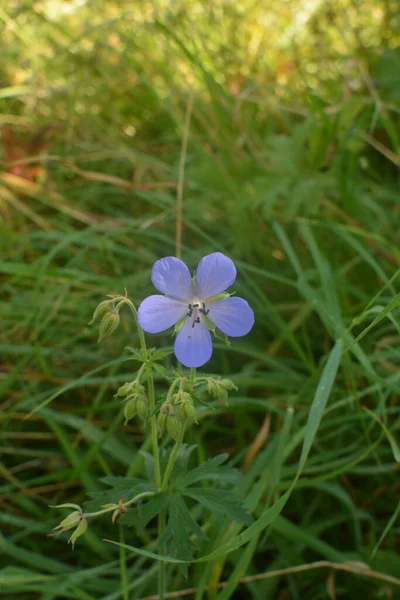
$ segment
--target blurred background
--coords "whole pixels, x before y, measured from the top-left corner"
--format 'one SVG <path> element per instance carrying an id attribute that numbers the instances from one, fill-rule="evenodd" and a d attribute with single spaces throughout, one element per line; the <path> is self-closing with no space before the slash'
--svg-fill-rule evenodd
<path id="1" fill-rule="evenodd" d="M 120 539 L 121 530 L 106 519 L 95 521 L 73 551 L 66 541 L 45 536 L 60 520 L 60 513 L 47 505 L 84 501 L 88 493 L 105 488 L 99 479 L 107 475 L 140 475 L 144 432 L 139 422 L 123 427 L 120 402 L 112 396 L 138 365 L 124 359 L 124 346 L 136 346 L 138 337 L 127 313 L 115 335 L 98 345 L 96 328 L 87 326 L 95 308 L 106 294 L 127 292 L 136 305 L 151 291 L 150 272 L 155 259 L 175 254 L 176 198 L 183 193 L 182 257 L 192 270 L 203 255 L 218 250 L 230 255 L 239 269 L 236 291 L 254 307 L 257 322 L 251 334 L 226 348 L 219 342 L 206 371 L 231 377 L 240 388 L 226 407 L 199 404 L 199 426 L 192 429 L 188 441 L 197 445 L 197 459 L 227 451 L 244 474 L 243 493 L 255 517 L 289 487 L 298 463 L 303 427 L 323 367 L 335 340 L 345 339 L 346 349 L 330 402 L 299 485 L 279 518 L 262 535 L 224 560 L 193 567 L 187 581 L 175 573 L 171 590 L 195 587 L 189 598 L 400 599 L 398 436 L 399 428 L 399 290 L 400 6 L 398 0 L 282 0 L 273 4 L 251 0 L 135 0 L 10 0 L 0 5 L 0 399 L 1 438 L 0 489 L 0 595 L 8 599 L 135 600 L 155 593 L 155 565 L 143 557 L 123 556 L 102 538 Z M 331 567 L 251 579 L 256 574 L 320 561 L 350 562 L 346 572 Z M 199 556 L 213 550 L 213 533 L 229 540 L 230 528 L 205 513 L 210 540 L 201 540 Z M 152 550 L 151 532 L 125 531 L 126 542 Z M 170 334 L 147 337 L 150 345 L 172 346 Z M 120 587 L 120 567 L 126 557 L 129 587 Z M 183 187 L 178 184 L 185 163 Z M 175 365 L 172 354 L 165 365 Z"/>

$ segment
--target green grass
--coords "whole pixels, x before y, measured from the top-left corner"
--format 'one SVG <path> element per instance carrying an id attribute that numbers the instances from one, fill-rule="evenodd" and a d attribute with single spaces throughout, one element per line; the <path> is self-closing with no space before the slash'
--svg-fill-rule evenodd
<path id="1" fill-rule="evenodd" d="M 51 125 L 42 174 L 34 184 L 11 177 L 3 160 L 0 176 L 0 418 L 1 422 L 0 505 L 0 596 L 12 600 L 136 600 L 156 593 L 157 566 L 145 553 L 158 553 L 154 527 L 142 532 L 111 525 L 109 518 L 94 520 L 73 551 L 64 539 L 46 537 L 61 517 L 50 505 L 86 501 L 88 493 L 104 489 L 99 479 L 110 474 L 136 476 L 143 466 L 139 450 L 150 445 L 139 422 L 123 426 L 120 403 L 112 396 L 136 366 L 125 358 L 123 347 L 139 345 L 128 311 L 116 333 L 98 345 L 96 328 L 87 326 L 94 309 L 106 294 L 127 292 L 136 306 L 152 289 L 149 275 L 154 260 L 175 253 L 176 198 L 187 105 L 193 101 L 184 175 L 182 257 L 192 269 L 203 255 L 216 250 L 229 254 L 238 266 L 237 295 L 247 298 L 257 317 L 251 335 L 234 340 L 230 349 L 217 342 L 212 360 L 201 371 L 230 377 L 239 388 L 225 408 L 212 402 L 198 406 L 199 426 L 192 428 L 187 441 L 197 445 L 197 462 L 225 451 L 245 475 L 241 492 L 256 522 L 248 529 L 210 517 L 204 526 L 209 540 L 199 540 L 198 557 L 212 555 L 212 560 L 192 564 L 186 581 L 171 567 L 168 591 L 196 588 L 187 597 L 199 599 L 297 599 L 400 598 L 399 516 L 399 345 L 400 341 L 399 162 L 399 28 L 395 2 L 374 0 L 316 3 L 311 11 L 303 1 L 263 10 L 257 2 L 140 2 L 134 5 L 116 1 L 81 4 L 61 15 L 62 2 L 12 2 L 1 10 L 0 123 L 9 123 L 24 140 L 41 126 Z M 147 344 L 170 348 L 170 335 L 147 336 Z M 108 538 L 143 550 L 142 555 L 103 542 Z M 264 438 L 257 450 L 254 444 L 262 425 Z M 167 391 L 161 379 L 156 384 L 159 394 Z M 164 361 L 167 367 L 176 365 L 172 356 Z"/>

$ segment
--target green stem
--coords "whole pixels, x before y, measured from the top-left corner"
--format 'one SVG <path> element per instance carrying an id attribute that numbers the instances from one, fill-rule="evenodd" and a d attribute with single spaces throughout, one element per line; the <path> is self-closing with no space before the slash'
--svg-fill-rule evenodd
<path id="1" fill-rule="evenodd" d="M 157 423 L 155 411 L 155 402 L 154 383 L 151 369 L 149 369 L 147 379 L 149 399 L 151 435 L 154 463 L 154 474 L 157 487 L 161 488 L 161 475 L 160 462 L 157 433 Z M 147 360 L 149 356 L 147 350 L 144 334 L 138 322 L 138 317 L 136 309 L 132 303 L 128 301 L 129 305 L 134 317 L 138 332 L 143 355 Z M 165 576 L 165 564 L 160 561 L 159 580 L 159 600 L 164 600 Z M 158 525 L 158 534 L 160 539 L 165 529 L 166 514 L 165 509 L 159 514 Z M 161 553 L 165 554 L 165 549 L 163 546 Z"/>
<path id="2" fill-rule="evenodd" d="M 155 482 L 158 488 L 161 486 L 161 475 L 159 453 L 158 447 L 157 430 L 157 423 L 155 411 L 155 402 L 154 385 L 153 378 L 151 370 L 149 370 L 148 378 L 147 383 L 148 383 L 149 403 L 151 417 L 150 418 L 151 433 L 152 443 L 154 462 L 154 466 Z"/>
<path id="3" fill-rule="evenodd" d="M 166 470 L 164 476 L 161 488 L 163 490 L 167 489 L 170 476 L 172 472 L 174 464 L 184 437 L 185 429 L 183 424 L 182 427 L 173 449 L 170 455 Z M 159 600 L 163 600 L 164 596 L 165 582 L 165 563 L 160 562 L 159 579 Z M 159 514 L 158 525 L 158 530 L 159 538 L 161 537 L 165 529 L 166 513 L 165 507 Z M 165 554 L 164 544 L 161 549 L 161 554 Z"/>
<path id="4" fill-rule="evenodd" d="M 99 516 L 115 510 L 120 507 L 126 508 L 143 498 L 148 497 L 155 495 L 155 492 L 142 492 L 130 500 L 124 503 L 118 504 L 113 504 L 113 505 L 98 511 L 90 513 L 85 513 L 82 515 L 86 518 L 91 518 Z"/>
<path id="5" fill-rule="evenodd" d="M 160 561 L 159 566 L 159 578 L 158 582 L 159 600 L 163 600 L 164 596 L 165 586 L 165 578 L 166 566 L 164 562 Z M 160 539 L 165 530 L 166 520 L 166 510 L 164 507 L 159 514 L 158 519 L 158 535 Z M 165 553 L 165 544 L 162 545 L 160 549 L 162 555 L 166 554 Z"/>
<path id="6" fill-rule="evenodd" d="M 157 433 L 157 424 L 155 410 L 155 398 L 153 377 L 151 369 L 148 369 L 147 381 L 149 398 L 150 418 L 151 435 L 154 464 L 154 473 L 156 486 L 161 487 L 161 475 L 159 455 Z M 129 299 L 127 302 L 134 317 L 138 332 L 141 347 L 144 357 L 148 360 L 148 353 L 145 340 L 144 333 L 139 324 L 138 319 L 137 310 Z"/>
<path id="7" fill-rule="evenodd" d="M 190 368 L 190 384 L 193 386 L 194 383 L 196 378 L 196 369 L 197 368 L 194 367 Z"/>
<path id="8" fill-rule="evenodd" d="M 169 479 L 171 474 L 181 445 L 184 437 L 185 430 L 185 426 L 183 424 L 177 439 L 174 447 L 170 455 L 162 483 L 161 489 L 166 490 L 168 486 Z"/>
<path id="9" fill-rule="evenodd" d="M 123 548 L 124 538 L 123 528 L 120 524 L 119 528 L 120 532 L 120 571 L 121 585 L 123 597 L 123 600 L 129 600 L 129 596 L 128 581 L 127 572 L 126 557 L 125 548 Z"/>

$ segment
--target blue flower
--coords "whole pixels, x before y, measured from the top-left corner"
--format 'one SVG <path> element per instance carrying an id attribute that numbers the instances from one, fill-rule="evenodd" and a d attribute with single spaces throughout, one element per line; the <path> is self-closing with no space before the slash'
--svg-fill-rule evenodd
<path id="1" fill-rule="evenodd" d="M 153 266 L 151 279 L 155 287 L 165 295 L 153 295 L 146 298 L 141 304 L 138 311 L 138 321 L 143 330 L 149 333 L 159 333 L 181 321 L 181 327 L 175 341 L 174 352 L 179 361 L 187 367 L 200 367 L 208 361 L 212 354 L 212 342 L 207 320 L 228 336 L 237 337 L 246 335 L 254 325 L 254 313 L 245 300 L 235 296 L 223 295 L 226 289 L 232 285 L 236 277 L 236 269 L 231 259 L 221 253 L 217 252 L 206 256 L 199 263 L 194 281 L 185 262 L 173 257 L 166 257 L 157 261 Z"/>

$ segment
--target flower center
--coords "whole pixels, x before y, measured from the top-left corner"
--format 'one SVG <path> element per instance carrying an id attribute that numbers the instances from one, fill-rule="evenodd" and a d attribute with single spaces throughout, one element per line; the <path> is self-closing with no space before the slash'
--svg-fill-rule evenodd
<path id="1" fill-rule="evenodd" d="M 188 303 L 189 312 L 188 310 L 187 316 L 192 318 L 192 329 L 196 325 L 194 324 L 202 322 L 200 318 L 199 313 L 203 314 L 205 316 L 209 313 L 209 309 L 206 309 L 206 306 L 204 302 L 201 302 L 194 298 L 193 303 Z"/>

